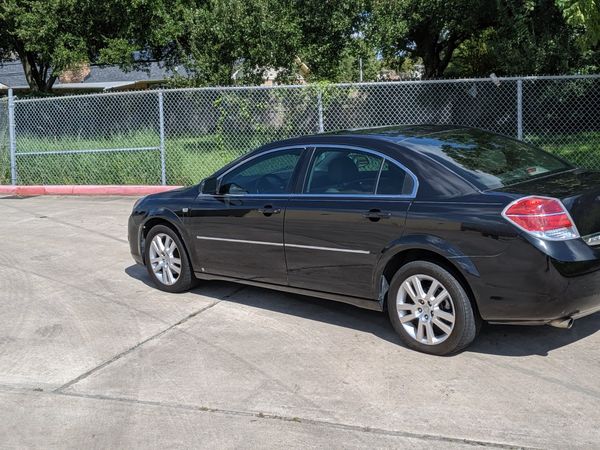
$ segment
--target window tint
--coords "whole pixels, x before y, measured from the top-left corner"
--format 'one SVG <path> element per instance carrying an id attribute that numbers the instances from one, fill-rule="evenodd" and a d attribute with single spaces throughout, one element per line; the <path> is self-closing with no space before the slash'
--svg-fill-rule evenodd
<path id="1" fill-rule="evenodd" d="M 290 182 L 296 165 L 301 155 L 302 149 L 298 148 L 273 152 L 257 157 L 226 174 L 221 181 L 219 193 L 224 194 L 282 194 L 290 192 Z"/>
<path id="2" fill-rule="evenodd" d="M 332 148 L 320 148 L 316 150 L 312 166 L 310 170 L 305 192 L 313 194 L 374 194 L 379 173 L 384 158 L 364 152 Z"/>
<path id="3" fill-rule="evenodd" d="M 383 165 L 377 188 L 377 194 L 382 195 L 408 195 L 412 194 L 414 187 L 414 179 L 400 167 L 386 160 Z"/>
<path id="4" fill-rule="evenodd" d="M 446 165 L 471 182 L 482 188 L 492 189 L 529 180 L 533 178 L 567 170 L 573 168 L 569 164 L 542 150 L 527 144 L 501 136 L 477 130 L 457 130 L 434 137 L 411 138 L 406 144 L 416 144 L 419 150 Z"/>

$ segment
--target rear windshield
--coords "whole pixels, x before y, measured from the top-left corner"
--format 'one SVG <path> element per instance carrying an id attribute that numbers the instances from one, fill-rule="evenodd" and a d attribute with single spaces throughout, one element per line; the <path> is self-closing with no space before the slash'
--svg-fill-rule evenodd
<path id="1" fill-rule="evenodd" d="M 526 181 L 535 178 L 565 171 L 574 168 L 570 164 L 542 150 L 527 144 L 501 136 L 477 130 L 455 130 L 450 132 L 428 137 L 413 138 L 402 143 L 411 146 L 415 146 L 418 150 L 439 161 L 481 189 L 494 189 Z"/>

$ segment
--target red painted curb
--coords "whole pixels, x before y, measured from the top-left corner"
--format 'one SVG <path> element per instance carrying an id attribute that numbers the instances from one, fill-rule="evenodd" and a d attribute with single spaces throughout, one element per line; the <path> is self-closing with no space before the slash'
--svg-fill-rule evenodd
<path id="1" fill-rule="evenodd" d="M 0 185 L 0 194 L 23 196 L 52 195 L 59 195 L 104 196 L 108 195 L 123 196 L 139 196 L 168 191 L 178 188 L 182 186 L 160 186 L 138 185 L 40 185 L 16 186 Z"/>

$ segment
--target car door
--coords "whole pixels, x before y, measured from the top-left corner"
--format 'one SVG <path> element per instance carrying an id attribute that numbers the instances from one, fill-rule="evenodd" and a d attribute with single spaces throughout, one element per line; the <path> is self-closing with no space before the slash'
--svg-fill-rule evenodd
<path id="1" fill-rule="evenodd" d="M 374 286 L 379 282 L 373 279 L 375 266 L 383 249 L 403 233 L 407 211 L 417 189 L 417 178 L 400 164 L 373 150 L 333 146 L 317 146 L 313 151 L 301 193 L 290 198 L 286 212 L 284 237 L 288 270 L 288 281 L 291 286 L 364 298 L 376 298 Z"/>
<path id="2" fill-rule="evenodd" d="M 197 262 L 195 270 L 207 273 L 277 284 L 287 284 L 287 278 L 283 242 L 284 215 L 297 167 L 304 149 L 296 147 L 271 150 L 251 157 L 228 170 L 217 179 L 214 193 L 201 193 L 196 199 L 189 212 L 189 226 L 194 239 L 194 257 Z"/>

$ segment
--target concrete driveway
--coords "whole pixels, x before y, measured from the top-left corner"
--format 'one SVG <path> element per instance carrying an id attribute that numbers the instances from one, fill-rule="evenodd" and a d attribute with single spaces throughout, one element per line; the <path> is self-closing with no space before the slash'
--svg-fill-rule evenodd
<path id="1" fill-rule="evenodd" d="M 322 300 L 218 282 L 204 283 L 192 292 L 176 295 L 152 289 L 144 269 L 131 263 L 126 236 L 126 220 L 134 200 L 129 198 L 0 198 L 0 447 L 138 448 L 143 447 L 274 448 L 334 447 L 339 448 L 461 448 L 465 446 L 563 448 L 600 448 L 600 314 L 582 319 L 571 330 L 531 327 L 486 327 L 474 345 L 460 355 L 442 358 L 420 354 L 402 347 L 384 315 Z"/>

